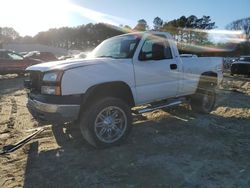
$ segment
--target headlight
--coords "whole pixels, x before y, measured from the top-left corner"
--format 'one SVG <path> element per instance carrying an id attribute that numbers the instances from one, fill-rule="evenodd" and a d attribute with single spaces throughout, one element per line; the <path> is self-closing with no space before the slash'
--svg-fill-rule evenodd
<path id="1" fill-rule="evenodd" d="M 59 86 L 42 86 L 41 88 L 41 92 L 42 94 L 55 95 L 60 95 L 61 94 L 61 90 Z"/>
<path id="2" fill-rule="evenodd" d="M 43 79 L 44 82 L 56 82 L 59 74 L 61 73 L 58 71 L 56 72 L 49 72 L 44 74 Z"/>
<path id="3" fill-rule="evenodd" d="M 41 92 L 42 94 L 55 95 L 61 95 L 61 80 L 63 73 L 62 71 L 54 71 L 52 72 L 48 72 L 44 74 L 42 81 Z"/>

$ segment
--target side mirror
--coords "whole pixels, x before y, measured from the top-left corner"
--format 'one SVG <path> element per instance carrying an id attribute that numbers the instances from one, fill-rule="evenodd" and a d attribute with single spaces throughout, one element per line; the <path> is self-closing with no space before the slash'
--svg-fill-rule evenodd
<path id="1" fill-rule="evenodd" d="M 152 60 L 153 59 L 152 56 L 152 52 L 140 52 L 139 56 L 139 60 L 143 61 Z"/>
<path id="2" fill-rule="evenodd" d="M 146 54 L 144 52 L 140 52 L 139 57 L 140 62 L 141 61 L 145 61 L 146 59 Z"/>

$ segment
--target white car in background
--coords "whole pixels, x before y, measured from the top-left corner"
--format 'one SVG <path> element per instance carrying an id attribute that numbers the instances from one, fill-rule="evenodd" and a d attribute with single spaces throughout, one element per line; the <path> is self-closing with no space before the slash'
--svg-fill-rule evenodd
<path id="1" fill-rule="evenodd" d="M 83 59 L 87 57 L 89 53 L 90 52 L 82 52 L 76 55 L 74 55 L 73 59 Z"/>

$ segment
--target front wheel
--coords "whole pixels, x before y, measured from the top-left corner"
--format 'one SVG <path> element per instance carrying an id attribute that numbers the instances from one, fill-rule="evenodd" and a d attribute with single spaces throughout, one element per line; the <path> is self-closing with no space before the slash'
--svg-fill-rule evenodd
<path id="1" fill-rule="evenodd" d="M 200 113 L 207 114 L 211 112 L 214 108 L 215 103 L 216 99 L 216 95 L 215 90 L 214 88 L 208 88 L 208 89 L 200 91 L 198 91 L 193 97 L 192 95 L 191 102 L 191 106 L 192 110 L 193 110 Z"/>
<path id="2" fill-rule="evenodd" d="M 126 103 L 120 99 L 111 97 L 107 97 L 100 100 L 90 105 L 89 105 L 88 109 L 84 110 L 83 111 L 80 118 L 80 126 L 81 132 L 86 141 L 93 146 L 98 148 L 109 147 L 121 143 L 127 136 L 131 129 L 132 125 L 132 116 L 130 107 Z"/>

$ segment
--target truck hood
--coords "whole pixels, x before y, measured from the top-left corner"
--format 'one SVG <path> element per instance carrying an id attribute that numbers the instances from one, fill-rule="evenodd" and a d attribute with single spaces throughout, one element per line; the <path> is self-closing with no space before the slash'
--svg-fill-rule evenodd
<path id="1" fill-rule="evenodd" d="M 98 64 L 102 63 L 106 63 L 111 62 L 115 60 L 117 61 L 117 59 L 105 58 L 100 58 L 96 59 L 84 59 L 70 60 L 56 61 L 44 63 L 34 65 L 27 68 L 26 71 L 38 71 L 45 72 L 53 70 L 65 70 L 78 67 L 95 65 Z"/>

